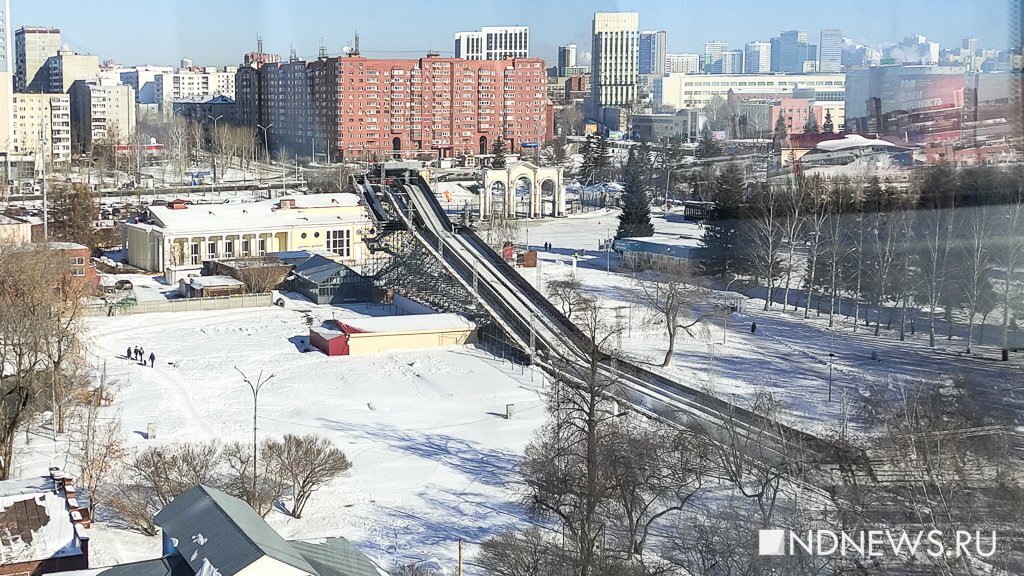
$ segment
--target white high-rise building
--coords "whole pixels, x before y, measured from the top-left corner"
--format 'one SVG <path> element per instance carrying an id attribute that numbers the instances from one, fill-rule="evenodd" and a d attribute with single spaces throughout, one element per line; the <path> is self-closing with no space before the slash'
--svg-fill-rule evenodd
<path id="1" fill-rule="evenodd" d="M 610 107 L 628 106 L 634 103 L 638 95 L 639 52 L 639 14 L 635 12 L 599 12 L 594 15 L 592 26 L 592 49 L 590 114 L 594 117 L 599 117 L 603 108 Z"/>
<path id="2" fill-rule="evenodd" d="M 568 76 L 565 71 L 569 68 L 575 68 L 577 64 L 577 44 L 567 44 L 569 45 L 559 46 L 558 53 L 558 76 L 563 77 Z"/>
<path id="3" fill-rule="evenodd" d="M 771 70 L 771 42 L 748 42 L 745 47 L 745 63 L 744 72 L 748 73 L 763 74 L 768 74 Z"/>
<path id="4" fill-rule="evenodd" d="M 666 73 L 695 74 L 700 73 L 701 55 L 694 53 L 671 53 L 666 55 Z"/>
<path id="5" fill-rule="evenodd" d="M 495 27 L 482 27 L 480 31 L 466 32 L 458 32 L 455 36 L 455 57 L 471 60 L 500 60 L 529 57 L 529 28 L 525 26 L 499 26 Z"/>
<path id="6" fill-rule="evenodd" d="M 96 80 L 76 80 L 69 91 L 71 107 L 72 140 L 77 152 L 87 150 L 90 143 L 101 141 L 127 143 L 136 131 L 136 102 L 134 90 L 128 85 L 103 86 Z"/>
<path id="7" fill-rule="evenodd" d="M 12 154 L 35 155 L 41 152 L 44 161 L 51 166 L 68 164 L 71 159 L 71 135 L 70 96 L 65 94 L 31 93 L 15 93 L 13 99 Z"/>
<path id="8" fill-rule="evenodd" d="M 706 73 L 714 70 L 716 65 L 721 62 L 723 52 L 728 51 L 728 43 L 723 41 L 714 41 L 705 43 L 703 69 Z"/>
<path id="9" fill-rule="evenodd" d="M 661 75 L 665 74 L 665 70 L 667 50 L 667 32 L 663 30 L 658 31 L 644 31 L 640 33 L 639 44 L 639 74 Z"/>
<path id="10" fill-rule="evenodd" d="M 841 31 L 838 29 L 831 28 L 821 30 L 818 48 L 818 62 L 817 71 L 824 73 L 836 73 L 841 71 L 843 40 Z"/>
<path id="11" fill-rule="evenodd" d="M 238 68 L 229 66 L 219 70 L 213 67 L 197 70 L 190 70 L 180 69 L 176 72 L 168 73 L 156 73 L 153 77 L 153 99 L 164 113 L 169 115 L 171 111 L 171 103 L 175 100 L 208 96 L 224 95 L 235 99 L 235 76 Z"/>

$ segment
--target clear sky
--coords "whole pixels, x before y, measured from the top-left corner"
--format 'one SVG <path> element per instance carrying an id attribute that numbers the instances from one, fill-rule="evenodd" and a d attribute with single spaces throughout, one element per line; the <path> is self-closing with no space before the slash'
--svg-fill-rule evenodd
<path id="1" fill-rule="evenodd" d="M 897 42 L 906 35 L 923 34 L 947 47 L 958 47 L 963 37 L 978 37 L 980 47 L 1004 48 L 1008 40 L 1008 0 L 714 0 L 585 1 L 554 0 L 445 0 L 170 0 L 11 0 L 11 20 L 16 28 L 26 24 L 60 27 L 66 44 L 79 51 L 97 54 L 123 64 L 176 64 L 183 57 L 189 57 L 198 65 L 239 65 L 242 54 L 255 49 L 257 35 L 263 35 L 265 50 L 287 56 L 292 45 L 300 57 L 315 57 L 322 40 L 331 54 L 338 54 L 358 30 L 363 54 L 372 57 L 418 57 L 430 48 L 444 53 L 454 51 L 453 33 L 486 25 L 527 25 L 531 26 L 531 54 L 553 60 L 557 45 L 574 42 L 582 53 L 589 53 L 590 24 L 593 11 L 639 11 L 642 29 L 667 29 L 671 52 L 701 52 L 705 41 L 721 39 L 738 48 L 748 41 L 765 40 L 788 28 L 806 30 L 815 44 L 820 27 L 840 27 L 844 35 L 861 43 L 876 45 Z"/>

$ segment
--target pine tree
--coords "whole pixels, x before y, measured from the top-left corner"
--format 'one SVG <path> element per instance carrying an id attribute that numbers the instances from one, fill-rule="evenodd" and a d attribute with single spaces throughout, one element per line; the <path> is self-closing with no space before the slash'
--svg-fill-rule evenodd
<path id="1" fill-rule="evenodd" d="M 741 272 L 744 259 L 741 245 L 742 223 L 745 189 L 743 175 L 738 165 L 730 164 L 715 176 L 713 194 L 713 207 L 710 212 L 710 217 L 704 222 L 703 247 L 700 253 L 700 266 L 703 274 L 724 277 Z"/>
<path id="2" fill-rule="evenodd" d="M 822 132 L 828 134 L 834 133 L 834 125 L 830 110 L 826 110 L 826 112 L 822 128 Z"/>
<path id="3" fill-rule="evenodd" d="M 629 154 L 624 173 L 624 189 L 622 195 L 622 211 L 619 217 L 619 224 L 616 234 L 617 239 L 632 237 L 644 237 L 653 236 L 654 228 L 650 218 L 650 199 L 648 195 L 648 191 L 651 175 L 650 149 L 645 143 L 640 146 L 631 148 Z"/>
<path id="4" fill-rule="evenodd" d="M 59 197 L 59 203 L 54 215 L 54 225 L 56 237 L 62 240 L 82 244 L 90 247 L 94 247 L 96 235 L 93 226 L 97 212 L 96 203 L 86 184 L 76 183 Z"/>
<path id="5" fill-rule="evenodd" d="M 608 180 L 608 175 L 611 164 L 611 154 L 607 138 L 600 136 L 594 148 L 593 159 L 594 176 L 595 180 L 604 181 Z"/>
<path id="6" fill-rule="evenodd" d="M 817 122 L 816 115 L 813 109 L 809 111 L 808 118 L 804 126 L 804 133 L 811 134 L 816 134 L 821 133 Z"/>
<path id="7" fill-rule="evenodd" d="M 491 168 L 496 169 L 504 169 L 506 165 L 506 147 L 504 138 L 497 138 L 494 142 L 491 148 L 491 153 L 492 157 L 491 162 Z"/>
<path id="8" fill-rule="evenodd" d="M 581 164 L 576 175 L 576 179 L 584 186 L 588 184 L 593 174 L 593 155 L 594 147 L 592 134 L 588 134 L 581 145 L 579 151 L 582 158 Z"/>
<path id="9" fill-rule="evenodd" d="M 783 140 L 788 136 L 788 130 L 783 111 L 780 109 L 773 132 L 773 147 L 776 152 L 781 151 Z"/>
<path id="10" fill-rule="evenodd" d="M 701 138 L 699 143 L 697 152 L 699 157 L 706 158 L 720 156 L 722 153 L 721 145 L 714 138 L 709 124 L 705 123 L 701 134 Z"/>

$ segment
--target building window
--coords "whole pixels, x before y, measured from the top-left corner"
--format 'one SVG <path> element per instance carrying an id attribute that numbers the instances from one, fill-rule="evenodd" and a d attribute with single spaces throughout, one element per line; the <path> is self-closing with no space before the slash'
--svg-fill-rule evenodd
<path id="1" fill-rule="evenodd" d="M 216 257 L 216 242 L 207 242 L 207 257 L 212 259 Z"/>
<path id="2" fill-rule="evenodd" d="M 350 230 L 332 230 L 327 232 L 327 239 L 326 246 L 327 250 L 331 251 L 343 257 L 351 257 L 351 235 Z"/>
<path id="3" fill-rule="evenodd" d="M 241 242 L 241 256 L 245 257 L 250 255 L 250 241 L 247 239 L 243 239 Z"/>
<path id="4" fill-rule="evenodd" d="M 190 263 L 193 265 L 197 265 L 201 263 L 200 252 L 200 245 L 197 243 L 190 243 Z"/>
<path id="5" fill-rule="evenodd" d="M 258 241 L 258 256 L 264 256 L 266 253 L 266 239 L 261 237 Z"/>
<path id="6" fill-rule="evenodd" d="M 231 240 L 225 240 L 224 245 L 224 256 L 229 258 L 234 256 L 233 249 L 235 243 Z"/>

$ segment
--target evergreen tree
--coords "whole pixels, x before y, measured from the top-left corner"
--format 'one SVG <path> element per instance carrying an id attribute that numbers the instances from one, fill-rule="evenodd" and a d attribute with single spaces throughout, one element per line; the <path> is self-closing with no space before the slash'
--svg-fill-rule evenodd
<path id="1" fill-rule="evenodd" d="M 61 240 L 78 243 L 93 248 L 95 243 L 96 236 L 93 226 L 97 212 L 96 203 L 86 184 L 76 183 L 60 195 L 54 216 L 54 230 L 56 237 Z"/>
<path id="2" fill-rule="evenodd" d="M 816 134 L 821 133 L 817 122 L 816 115 L 812 108 L 809 112 L 808 118 L 804 126 L 804 133 L 811 134 Z"/>
<path id="3" fill-rule="evenodd" d="M 607 181 L 609 178 L 609 173 L 611 166 L 611 154 L 607 138 L 601 135 L 596 142 L 593 155 L 594 179 L 598 181 Z"/>
<path id="4" fill-rule="evenodd" d="M 714 137 L 709 123 L 705 123 L 698 146 L 697 153 L 699 157 L 706 158 L 720 156 L 722 153 L 722 147 Z"/>
<path id="5" fill-rule="evenodd" d="M 491 168 L 496 169 L 504 169 L 506 165 L 506 147 L 504 138 L 497 138 L 492 145 L 491 150 L 492 159 L 491 160 Z"/>
<path id="6" fill-rule="evenodd" d="M 773 131 L 773 147 L 776 152 L 781 151 L 783 140 L 788 136 L 788 129 L 783 112 L 780 109 Z"/>
<path id="7" fill-rule="evenodd" d="M 584 186 L 588 184 L 592 177 L 593 173 L 593 157 L 594 151 L 593 134 L 588 134 L 584 140 L 580 147 L 579 152 L 582 157 L 582 161 L 575 178 Z"/>
<path id="8" fill-rule="evenodd" d="M 742 172 L 736 164 L 728 164 L 715 176 L 713 190 L 713 205 L 708 219 L 704 221 L 703 247 L 700 253 L 700 266 L 703 274 L 724 277 L 734 275 L 742 270 L 743 252 L 741 247 L 742 231 L 742 218 L 744 214 L 745 186 Z"/>
<path id="9" fill-rule="evenodd" d="M 830 110 L 826 110 L 826 112 L 822 128 L 822 132 L 829 134 L 834 133 L 834 125 Z"/>
<path id="10" fill-rule="evenodd" d="M 619 217 L 619 224 L 616 234 L 617 239 L 629 237 L 644 237 L 653 236 L 654 228 L 650 218 L 650 199 L 648 195 L 652 168 L 649 148 L 646 143 L 638 147 L 631 147 L 624 173 L 624 189 L 622 195 L 622 211 Z"/>

